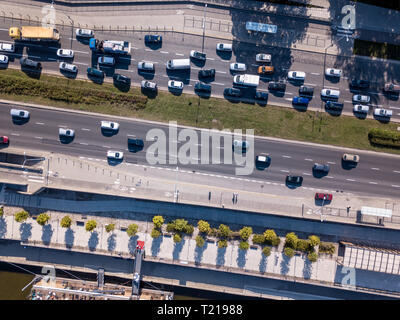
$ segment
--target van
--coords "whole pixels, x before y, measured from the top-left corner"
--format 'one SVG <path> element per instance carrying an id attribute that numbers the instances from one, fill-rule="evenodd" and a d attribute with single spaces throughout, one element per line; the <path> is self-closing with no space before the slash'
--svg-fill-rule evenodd
<path id="1" fill-rule="evenodd" d="M 102 56 L 98 58 L 98 62 L 99 66 L 101 64 L 106 65 L 113 66 L 115 65 L 115 61 L 114 57 L 106 56 Z"/>
<path id="2" fill-rule="evenodd" d="M 172 59 L 174 60 L 169 60 L 167 63 L 167 69 L 173 70 L 178 69 L 190 69 L 190 59 Z"/>

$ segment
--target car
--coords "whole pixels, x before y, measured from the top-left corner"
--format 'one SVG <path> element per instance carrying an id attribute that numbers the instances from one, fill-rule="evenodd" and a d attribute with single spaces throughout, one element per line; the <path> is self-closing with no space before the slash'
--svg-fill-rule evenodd
<path id="1" fill-rule="evenodd" d="M 342 73 L 342 70 L 333 68 L 327 68 L 325 71 L 325 75 L 329 77 L 340 77 Z"/>
<path id="2" fill-rule="evenodd" d="M 365 103 L 369 103 L 370 101 L 370 96 L 364 95 L 356 94 L 354 95 L 353 96 L 352 101 L 354 102 Z"/>
<path id="3" fill-rule="evenodd" d="M 9 60 L 8 56 L 0 54 L 0 64 L 6 64 L 10 61 Z"/>
<path id="4" fill-rule="evenodd" d="M 243 153 L 247 151 L 250 145 L 248 141 L 236 140 L 234 140 L 232 146 L 232 148 L 236 151 L 241 151 Z"/>
<path id="5" fill-rule="evenodd" d="M 325 105 L 327 109 L 336 110 L 342 110 L 344 106 L 345 105 L 341 102 L 331 101 L 327 101 L 325 104 Z"/>
<path id="6" fill-rule="evenodd" d="M 9 144 L 9 138 L 6 136 L 0 136 L 0 144 L 5 145 Z"/>
<path id="7" fill-rule="evenodd" d="M 201 70 L 200 70 L 198 74 L 199 78 L 214 78 L 215 76 L 215 69 L 203 69 Z"/>
<path id="8" fill-rule="evenodd" d="M 140 61 L 139 63 L 138 61 L 138 70 L 143 71 L 145 71 L 154 72 L 155 70 L 154 64 L 151 62 Z"/>
<path id="9" fill-rule="evenodd" d="M 119 123 L 110 121 L 101 121 L 101 128 L 102 130 L 117 131 L 119 130 Z"/>
<path id="10" fill-rule="evenodd" d="M 90 67 L 89 67 L 87 69 L 87 74 L 90 76 L 101 78 L 104 78 L 105 74 L 104 71 L 94 68 Z"/>
<path id="11" fill-rule="evenodd" d="M 219 51 L 224 51 L 231 52 L 232 50 L 232 44 L 221 43 L 217 43 L 216 48 Z"/>
<path id="12" fill-rule="evenodd" d="M 75 65 L 64 62 L 61 62 L 59 65 L 60 70 L 66 71 L 69 72 L 76 73 L 78 70 L 77 66 Z"/>
<path id="13" fill-rule="evenodd" d="M 245 64 L 243 63 L 231 63 L 230 66 L 230 70 L 233 71 L 246 71 L 247 68 Z"/>
<path id="14" fill-rule="evenodd" d="M 393 93 L 398 94 L 400 91 L 400 85 L 395 84 L 391 83 L 386 83 L 383 88 L 383 91 L 390 93 Z"/>
<path id="15" fill-rule="evenodd" d="M 19 59 L 21 60 L 20 61 L 21 67 L 26 68 L 37 70 L 40 70 L 42 67 L 41 63 L 27 58 L 28 57 L 23 57 Z"/>
<path id="16" fill-rule="evenodd" d="M 329 98 L 338 99 L 340 95 L 340 91 L 339 90 L 329 89 L 322 89 L 321 92 L 321 96 L 327 98 Z"/>
<path id="17" fill-rule="evenodd" d="M 168 83 L 168 88 L 172 90 L 183 90 L 184 84 L 183 82 L 174 80 L 169 80 Z"/>
<path id="18" fill-rule="evenodd" d="M 73 58 L 74 56 L 74 51 L 69 49 L 58 49 L 57 51 L 57 55 L 58 57 L 69 58 Z"/>
<path id="19" fill-rule="evenodd" d="M 206 61 L 206 55 L 205 53 L 194 50 L 191 50 L 190 53 L 190 57 L 194 59 L 197 59 L 202 61 Z"/>
<path id="20" fill-rule="evenodd" d="M 286 178 L 286 182 L 287 184 L 296 185 L 301 185 L 303 181 L 303 177 L 301 176 L 297 176 L 287 175 Z"/>
<path id="21" fill-rule="evenodd" d="M 114 81 L 120 83 L 127 85 L 130 85 L 131 81 L 132 80 L 128 77 L 124 75 L 120 74 L 114 73 L 113 78 Z"/>
<path id="22" fill-rule="evenodd" d="M 143 90 L 156 91 L 157 89 L 157 84 L 155 82 L 151 82 L 147 80 L 142 80 L 141 83 L 141 87 Z"/>
<path id="23" fill-rule="evenodd" d="M 256 91 L 255 95 L 255 99 L 258 100 L 264 100 L 264 101 L 268 100 L 268 92 L 260 91 Z"/>
<path id="24" fill-rule="evenodd" d="M 268 165 L 271 161 L 271 157 L 267 154 L 263 154 L 261 155 L 257 155 L 255 159 L 255 162 L 257 166 L 264 166 Z"/>
<path id="25" fill-rule="evenodd" d="M 294 96 L 292 100 L 292 103 L 296 105 L 303 105 L 307 106 L 309 102 L 309 99 L 304 97 L 302 97 Z"/>
<path id="26" fill-rule="evenodd" d="M 383 117 L 391 117 L 392 115 L 392 110 L 380 108 L 376 108 L 374 111 L 374 115 L 376 116 Z"/>
<path id="27" fill-rule="evenodd" d="M 145 43 L 157 44 L 162 43 L 162 36 L 160 35 L 145 35 L 144 39 Z"/>
<path id="28" fill-rule="evenodd" d="M 256 58 L 256 62 L 260 62 L 269 63 L 271 62 L 271 55 L 269 54 L 268 54 L 261 53 L 257 54 L 255 58 Z"/>
<path id="29" fill-rule="evenodd" d="M 350 82 L 350 87 L 356 88 L 367 89 L 368 89 L 370 85 L 370 81 L 366 80 L 358 79 L 353 78 Z"/>
<path id="30" fill-rule="evenodd" d="M 288 79 L 298 81 L 304 81 L 306 76 L 305 72 L 299 71 L 289 71 L 288 74 Z"/>
<path id="31" fill-rule="evenodd" d="M 286 83 L 282 81 L 277 82 L 275 81 L 271 81 L 270 83 L 269 81 L 268 88 L 270 90 L 281 91 L 285 91 L 286 89 Z"/>
<path id="32" fill-rule="evenodd" d="M 342 159 L 344 160 L 342 161 L 349 162 L 358 163 L 360 158 L 358 155 L 348 154 L 343 154 Z"/>
<path id="33" fill-rule="evenodd" d="M 225 88 L 224 91 L 224 95 L 228 96 L 237 97 L 241 97 L 242 95 L 242 91 L 240 89 L 236 88 Z"/>
<path id="34" fill-rule="evenodd" d="M 195 83 L 194 88 L 195 91 L 210 92 L 211 92 L 212 87 L 211 86 L 211 85 L 201 82 L 199 82 L 199 81 Z"/>
<path id="35" fill-rule="evenodd" d="M 369 107 L 368 105 L 356 104 L 355 106 L 354 104 L 353 111 L 356 113 L 366 113 L 366 115 L 369 111 Z"/>
<path id="36" fill-rule="evenodd" d="M 134 149 L 142 149 L 144 147 L 144 143 L 142 139 L 136 138 L 136 136 L 130 135 L 129 136 L 128 134 L 127 139 L 128 146 Z"/>
<path id="37" fill-rule="evenodd" d="M 258 74 L 264 75 L 265 74 L 270 74 L 274 73 L 274 68 L 273 66 L 269 66 L 263 65 L 265 66 L 259 66 L 257 70 Z"/>
<path id="38" fill-rule="evenodd" d="M 79 37 L 91 38 L 94 37 L 94 31 L 89 29 L 76 29 L 76 36 Z"/>
<path id="39" fill-rule="evenodd" d="M 315 200 L 332 201 L 333 197 L 333 195 L 332 194 L 320 193 L 315 193 Z"/>
<path id="40" fill-rule="evenodd" d="M 319 172 L 327 174 L 329 173 L 330 168 L 329 164 L 321 164 L 315 163 L 312 168 L 314 172 Z"/>
<path id="41" fill-rule="evenodd" d="M 30 117 L 30 113 L 27 111 L 19 109 L 12 109 L 10 110 L 10 114 L 13 118 L 28 119 Z"/>
<path id="42" fill-rule="evenodd" d="M 313 87 L 305 86 L 304 85 L 299 88 L 299 95 L 313 96 L 314 90 L 314 88 Z"/>
<path id="43" fill-rule="evenodd" d="M 59 128 L 59 135 L 60 137 L 73 138 L 75 134 L 74 130 L 72 129 Z"/>
<path id="44" fill-rule="evenodd" d="M 8 52 L 13 53 L 15 51 L 15 47 L 14 44 L 8 43 L 0 43 L 0 51 Z"/>
<path id="45" fill-rule="evenodd" d="M 115 58 L 110 56 L 102 56 L 98 58 L 98 63 L 99 65 L 103 65 L 114 66 L 115 64 Z"/>
<path id="46" fill-rule="evenodd" d="M 117 151 L 109 151 L 111 150 L 107 151 L 107 158 L 111 160 L 122 160 L 123 158 L 123 152 Z"/>

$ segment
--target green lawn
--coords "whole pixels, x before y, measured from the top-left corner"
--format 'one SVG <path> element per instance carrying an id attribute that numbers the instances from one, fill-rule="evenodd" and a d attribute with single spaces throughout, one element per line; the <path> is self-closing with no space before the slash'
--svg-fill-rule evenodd
<path id="1" fill-rule="evenodd" d="M 263 106 L 241 103 L 231 103 L 224 99 L 211 98 L 207 99 L 201 99 L 199 107 L 199 98 L 195 96 L 184 94 L 178 97 L 166 92 L 160 91 L 156 99 L 147 98 L 141 94 L 140 89 L 134 88 L 127 93 L 122 93 L 111 84 L 106 83 L 99 85 L 87 81 L 75 80 L 70 80 L 60 77 L 42 75 L 39 80 L 31 79 L 19 70 L 0 70 L 0 84 L 8 79 L 16 85 L 18 79 L 39 82 L 43 88 L 52 87 L 50 91 L 52 95 L 55 84 L 59 89 L 55 97 L 49 96 L 45 98 L 23 91 L 24 95 L 9 92 L 21 92 L 18 88 L 11 90 L 0 86 L 0 98 L 80 110 L 92 111 L 101 113 L 166 122 L 172 120 L 176 120 L 178 124 L 217 129 L 254 129 L 257 135 L 268 136 L 342 146 L 400 154 L 400 150 L 374 147 L 369 144 L 368 133 L 371 128 L 378 128 L 396 130 L 398 125 L 393 123 L 383 124 L 375 120 L 361 120 L 351 116 L 333 117 L 326 113 L 317 114 L 311 111 L 299 112 L 293 109 L 271 106 L 261 107 Z M 82 95 L 82 90 L 86 90 L 89 95 L 97 94 L 102 98 L 111 94 L 118 98 L 120 102 L 116 104 L 101 98 L 97 104 L 96 99 L 87 104 L 66 102 L 63 95 L 67 86 L 70 95 L 75 89 Z"/>

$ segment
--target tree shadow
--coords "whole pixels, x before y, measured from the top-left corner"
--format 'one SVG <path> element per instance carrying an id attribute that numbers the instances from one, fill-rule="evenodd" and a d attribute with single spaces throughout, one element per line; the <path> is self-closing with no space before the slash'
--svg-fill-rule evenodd
<path id="1" fill-rule="evenodd" d="M 179 256 L 185 243 L 185 240 L 182 236 L 182 240 L 179 242 L 174 244 L 173 256 L 173 260 L 179 260 Z"/>
<path id="2" fill-rule="evenodd" d="M 282 260 L 280 265 L 281 269 L 281 271 L 280 269 L 281 274 L 285 275 L 289 272 L 289 268 L 290 258 L 284 254 L 282 254 Z"/>
<path id="3" fill-rule="evenodd" d="M 151 251 L 153 257 L 157 256 L 160 250 L 160 246 L 163 240 L 163 237 L 161 236 L 156 238 L 153 238 L 152 242 Z"/>
<path id="4" fill-rule="evenodd" d="M 304 266 L 303 271 L 303 276 L 305 279 L 309 279 L 311 278 L 312 268 L 312 262 L 307 258 L 305 258 Z"/>
<path id="5" fill-rule="evenodd" d="M 90 251 L 94 251 L 96 248 L 99 242 L 99 239 L 98 234 L 95 230 L 94 232 L 92 232 L 88 242 L 88 246 Z"/>
<path id="6" fill-rule="evenodd" d="M 261 259 L 259 265 L 259 270 L 262 274 L 263 273 L 266 271 L 267 265 L 267 257 L 263 254 L 261 254 Z"/>
<path id="7" fill-rule="evenodd" d="M 4 238 L 7 232 L 7 225 L 6 221 L 2 216 L 0 219 L 0 238 Z"/>
<path id="8" fill-rule="evenodd" d="M 51 225 L 50 224 L 46 224 L 46 225 L 42 227 L 42 236 L 41 238 L 43 242 L 45 245 L 49 245 L 51 241 L 51 237 L 52 237 L 54 231 L 53 230 Z"/>
<path id="9" fill-rule="evenodd" d="M 71 228 L 67 228 L 66 232 L 65 230 L 65 235 L 64 239 L 66 247 L 71 249 L 74 243 L 74 232 Z"/>
<path id="10" fill-rule="evenodd" d="M 204 251 L 207 249 L 208 243 L 205 241 L 204 245 L 201 247 L 196 246 L 195 253 L 195 265 L 200 265 L 203 255 Z"/>
<path id="11" fill-rule="evenodd" d="M 32 234 L 31 229 L 32 231 L 32 227 L 30 223 L 22 223 L 19 228 L 20 232 L 21 241 L 26 241 L 30 238 Z"/>
<path id="12" fill-rule="evenodd" d="M 114 251 L 116 247 L 116 236 L 114 233 L 110 235 L 107 240 L 107 247 L 108 251 Z"/>
<path id="13" fill-rule="evenodd" d="M 246 258 L 247 250 L 243 250 L 239 248 L 238 249 L 238 255 L 236 261 L 239 268 L 244 268 L 244 267 L 246 263 Z"/>
<path id="14" fill-rule="evenodd" d="M 129 238 L 128 245 L 128 249 L 130 254 L 133 255 L 134 255 L 136 248 L 138 237 L 137 235 L 134 236 Z"/>
<path id="15" fill-rule="evenodd" d="M 217 253 L 216 263 L 216 267 L 218 268 L 224 265 L 225 265 L 225 261 L 226 247 L 222 247 L 224 248 L 218 248 Z"/>

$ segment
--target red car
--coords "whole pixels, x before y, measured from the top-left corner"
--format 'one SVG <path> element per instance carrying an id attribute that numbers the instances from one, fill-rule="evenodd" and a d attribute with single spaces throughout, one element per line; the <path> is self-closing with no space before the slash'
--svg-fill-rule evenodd
<path id="1" fill-rule="evenodd" d="M 9 142 L 9 138 L 6 136 L 0 136 L 0 144 L 8 144 Z"/>
<path id="2" fill-rule="evenodd" d="M 318 200 L 332 201 L 333 197 L 333 195 L 332 194 L 316 193 L 315 195 L 315 199 Z"/>

